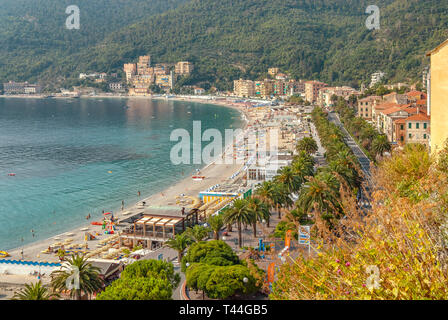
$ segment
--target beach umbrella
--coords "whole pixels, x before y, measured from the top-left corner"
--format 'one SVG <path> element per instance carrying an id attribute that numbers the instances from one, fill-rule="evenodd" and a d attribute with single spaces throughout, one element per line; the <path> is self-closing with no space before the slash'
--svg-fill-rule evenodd
<path id="1" fill-rule="evenodd" d="M 110 212 L 106 212 L 108 213 L 104 213 L 104 215 L 109 215 L 113 213 Z"/>

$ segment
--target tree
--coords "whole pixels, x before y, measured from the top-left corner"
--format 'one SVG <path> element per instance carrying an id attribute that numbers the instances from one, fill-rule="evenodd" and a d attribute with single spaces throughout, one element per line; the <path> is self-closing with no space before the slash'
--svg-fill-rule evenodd
<path id="1" fill-rule="evenodd" d="M 173 288 L 178 287 L 180 280 L 180 275 L 175 273 L 173 264 L 165 261 L 157 260 L 139 260 L 127 266 L 121 274 L 120 279 L 116 280 L 101 293 L 97 298 L 99 300 L 170 300 L 172 295 Z"/>
<path id="2" fill-rule="evenodd" d="M 318 210 L 322 216 L 323 219 L 329 221 L 333 219 L 335 214 L 339 208 L 338 182 L 332 174 L 322 172 L 314 177 L 310 177 L 308 182 L 303 186 L 297 202 L 297 206 L 303 208 L 304 212 L 309 213 L 314 210 Z"/>
<path id="3" fill-rule="evenodd" d="M 67 260 L 67 263 L 63 264 L 62 269 L 51 272 L 51 285 L 55 291 L 61 290 L 66 290 L 70 291 L 70 296 L 78 300 L 81 300 L 82 293 L 90 295 L 102 289 L 103 283 L 102 279 L 100 277 L 100 269 L 91 265 L 83 255 L 76 254 Z M 73 286 L 73 288 L 67 288 L 67 284 L 73 276 L 77 277 L 75 284 L 79 282 L 79 286 Z"/>
<path id="4" fill-rule="evenodd" d="M 167 279 L 152 277 L 149 278 L 141 277 L 135 278 L 121 278 L 115 281 L 97 296 L 97 300 L 172 300 L 173 285 Z"/>
<path id="5" fill-rule="evenodd" d="M 231 247 L 225 242 L 220 240 L 212 240 L 205 242 L 198 242 L 191 245 L 186 254 L 182 260 L 182 271 L 185 272 L 187 263 L 191 264 L 196 263 L 203 263 L 213 265 L 222 266 L 238 264 L 241 262 L 238 257 Z"/>
<path id="6" fill-rule="evenodd" d="M 391 150 L 391 145 L 387 139 L 388 138 L 384 135 L 380 135 L 375 138 L 372 143 L 372 150 L 376 158 L 378 155 L 382 157 L 385 152 L 390 152 Z"/>
<path id="7" fill-rule="evenodd" d="M 239 247 L 242 247 L 242 224 L 251 224 L 251 214 L 248 207 L 248 201 L 244 199 L 238 199 L 234 201 L 232 206 L 226 211 L 224 215 L 224 219 L 225 223 L 232 224 L 237 224 L 238 232 L 238 241 Z"/>
<path id="8" fill-rule="evenodd" d="M 271 181 L 265 181 L 260 185 L 259 185 L 255 191 L 254 196 L 255 197 L 259 199 L 263 202 L 268 206 L 268 210 L 274 207 L 274 196 L 275 198 L 274 183 Z M 267 223 L 268 228 L 269 226 L 269 222 L 270 220 L 268 218 Z"/>
<path id="9" fill-rule="evenodd" d="M 304 151 L 308 154 L 312 154 L 318 151 L 318 146 L 316 142 L 313 138 L 309 137 L 306 137 L 302 139 L 297 143 L 296 150 L 299 152 Z"/>
<path id="10" fill-rule="evenodd" d="M 249 201 L 249 210 L 252 215 L 251 219 L 252 221 L 254 236 L 256 239 L 257 235 L 257 222 L 260 222 L 264 220 L 268 221 L 267 220 L 269 219 L 270 213 L 267 205 L 257 198 L 251 198 Z"/>
<path id="11" fill-rule="evenodd" d="M 215 299 L 226 299 L 237 294 L 250 294 L 254 293 L 259 289 L 257 286 L 257 282 L 251 274 L 249 269 L 245 266 L 241 265 L 233 265 L 235 266 L 215 267 L 208 280 L 206 283 L 206 292 L 209 297 Z"/>
<path id="12" fill-rule="evenodd" d="M 214 233 L 214 238 L 215 240 L 219 240 L 219 234 L 220 230 L 224 227 L 224 220 L 222 215 L 220 214 L 216 214 L 218 215 L 213 215 L 208 218 L 208 221 L 207 221 Z"/>
<path id="13" fill-rule="evenodd" d="M 210 230 L 210 229 L 203 226 L 197 225 L 196 225 L 192 228 L 187 228 L 187 230 L 185 232 L 188 237 L 192 240 L 196 242 L 202 241 L 208 237 Z"/>
<path id="14" fill-rule="evenodd" d="M 181 234 L 177 234 L 174 238 L 169 239 L 165 244 L 169 247 L 177 251 L 178 253 L 178 260 L 180 264 L 182 257 L 183 253 L 188 246 L 191 242 L 191 240 L 187 235 L 185 232 Z"/>
<path id="15" fill-rule="evenodd" d="M 16 292 L 15 293 L 12 299 L 13 300 L 48 300 L 52 299 L 59 298 L 59 294 L 55 293 L 50 293 L 48 289 L 44 287 L 41 281 L 36 282 L 38 283 L 25 284 L 25 288 L 22 289 Z"/>
<path id="16" fill-rule="evenodd" d="M 278 170 L 278 174 L 275 178 L 275 182 L 281 183 L 286 186 L 289 192 L 291 193 L 295 192 L 299 190 L 302 182 L 302 177 L 296 175 L 292 167 L 290 166 L 286 166 Z"/>

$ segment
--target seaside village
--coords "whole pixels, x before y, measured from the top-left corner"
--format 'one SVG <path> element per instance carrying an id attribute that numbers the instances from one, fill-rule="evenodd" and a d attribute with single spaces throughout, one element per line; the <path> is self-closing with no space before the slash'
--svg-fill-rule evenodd
<path id="1" fill-rule="evenodd" d="M 7 297 L 25 283 L 38 279 L 49 284 L 51 272 L 62 268 L 65 257 L 82 252 L 91 264 L 98 267 L 106 284 L 118 278 L 124 267 L 138 260 L 153 259 L 171 262 L 179 269 L 179 252 L 168 245 L 169 241 L 189 228 L 198 225 L 206 227 L 210 218 L 221 214 L 238 199 L 250 198 L 259 184 L 273 179 L 280 169 L 289 165 L 297 154 L 296 144 L 306 137 L 313 137 L 317 144 L 317 150 L 314 154 L 314 170 L 325 164 L 325 150 L 322 146 L 311 116 L 314 108 L 322 108 L 328 112 L 334 112 L 336 101 L 343 99 L 358 117 L 368 123 L 387 138 L 393 147 L 399 148 L 408 143 L 423 143 L 429 148 L 438 148 L 441 144 L 441 137 L 447 123 L 443 108 L 448 80 L 441 67 L 448 57 L 448 41 L 427 54 L 431 57 L 431 67 L 424 71 L 421 89 L 412 84 L 384 84 L 385 73 L 379 72 L 373 74 L 369 85 L 358 90 L 348 87 L 331 87 L 322 82 L 294 80 L 277 68 L 268 69 L 269 79 L 258 81 L 240 79 L 234 81 L 234 91 L 213 97 L 203 96 L 208 102 L 235 107 L 242 111 L 247 121 L 244 131 L 222 155 L 234 158 L 233 164 L 212 164 L 202 169 L 189 178 L 188 187 L 184 190 L 174 187 L 148 199 L 141 199 L 136 205 L 113 212 L 104 212 L 103 217 L 93 217 L 90 225 L 75 232 L 65 233 L 54 237 L 44 244 L 20 248 L 8 253 L 2 251 L 3 257 L 0 261 L 0 282 Z M 271 237 L 280 219 L 273 213 L 269 224 L 262 220 L 257 231 L 243 229 L 243 238 L 239 240 L 237 226 L 223 225 L 217 237 L 226 242 L 238 255 L 240 259 L 250 256 L 254 249 L 264 253 L 269 246 L 271 259 L 256 259 L 257 266 L 269 273 L 273 262 L 282 263 L 282 255 L 294 246 L 297 255 L 309 250 L 309 246 L 302 246 L 296 241 Z M 193 73 L 193 64 L 179 61 L 171 71 L 161 65 L 151 67 L 150 56 L 141 56 L 137 62 L 124 65 L 129 95 L 149 95 L 153 83 L 165 89 L 172 87 L 176 75 Z M 185 287 L 177 298 L 188 299 Z M 204 91 L 197 91 L 195 97 L 199 100 Z M 273 129 L 279 134 L 273 139 L 270 133 Z M 378 96 L 379 83 L 385 93 Z M 215 237 L 211 231 L 204 237 L 210 239 Z M 266 281 L 272 283 L 273 278 L 268 276 Z"/>

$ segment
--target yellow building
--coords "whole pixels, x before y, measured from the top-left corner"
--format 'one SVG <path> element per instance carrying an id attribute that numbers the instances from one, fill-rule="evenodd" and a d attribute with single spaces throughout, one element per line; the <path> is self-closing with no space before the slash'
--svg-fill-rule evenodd
<path id="1" fill-rule="evenodd" d="M 251 97 L 255 96 L 255 88 L 254 81 L 250 80 L 245 80 L 242 79 L 238 80 L 234 80 L 234 95 L 240 97 Z"/>
<path id="2" fill-rule="evenodd" d="M 193 72 L 194 67 L 192 63 L 187 61 L 179 61 L 175 66 L 175 73 L 181 75 L 188 75 Z"/>
<path id="3" fill-rule="evenodd" d="M 426 55 L 431 56 L 430 85 L 428 89 L 429 95 L 428 100 L 431 123 L 430 125 L 431 129 L 430 140 L 431 152 L 435 152 L 439 151 L 443 148 L 445 141 L 448 137 L 448 40 L 447 40 Z"/>

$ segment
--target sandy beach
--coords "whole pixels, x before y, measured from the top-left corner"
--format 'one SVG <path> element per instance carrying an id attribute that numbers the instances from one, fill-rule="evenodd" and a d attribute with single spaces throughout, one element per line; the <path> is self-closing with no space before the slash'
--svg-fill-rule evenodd
<path id="1" fill-rule="evenodd" d="M 189 176 L 160 193 L 155 194 L 147 198 L 143 198 L 137 203 L 131 206 L 125 207 L 123 211 L 114 211 L 114 217 L 120 219 L 127 218 L 142 211 L 140 206 L 142 201 L 146 202 L 146 208 L 152 207 L 172 205 L 176 205 L 176 197 L 182 194 L 186 196 L 197 197 L 200 191 L 203 191 L 214 185 L 221 183 L 228 179 L 236 172 L 242 168 L 244 164 L 218 164 L 212 163 L 201 170 L 201 175 L 207 177 L 203 180 L 195 181 Z M 24 260 L 29 261 L 58 261 L 57 255 L 41 253 L 56 242 L 60 242 L 68 238 L 72 239 L 73 244 L 84 244 L 85 231 L 97 235 L 96 239 L 88 242 L 89 249 L 94 249 L 102 239 L 108 238 L 110 235 L 104 234 L 101 226 L 97 226 L 91 225 L 91 221 L 86 220 L 86 224 L 77 228 L 58 235 L 33 243 L 9 251 L 10 256 L 6 259 Z M 218 101 L 201 99 L 169 98 L 175 100 L 218 105 L 235 109 L 245 115 L 246 119 L 246 123 L 243 130 L 247 130 L 247 126 L 251 120 L 246 111 L 246 107 L 237 104 L 233 104 L 224 100 Z M 132 212 L 126 215 L 122 213 Z M 131 99 L 134 97 L 126 97 Z M 141 97 L 149 99 L 149 97 Z"/>

